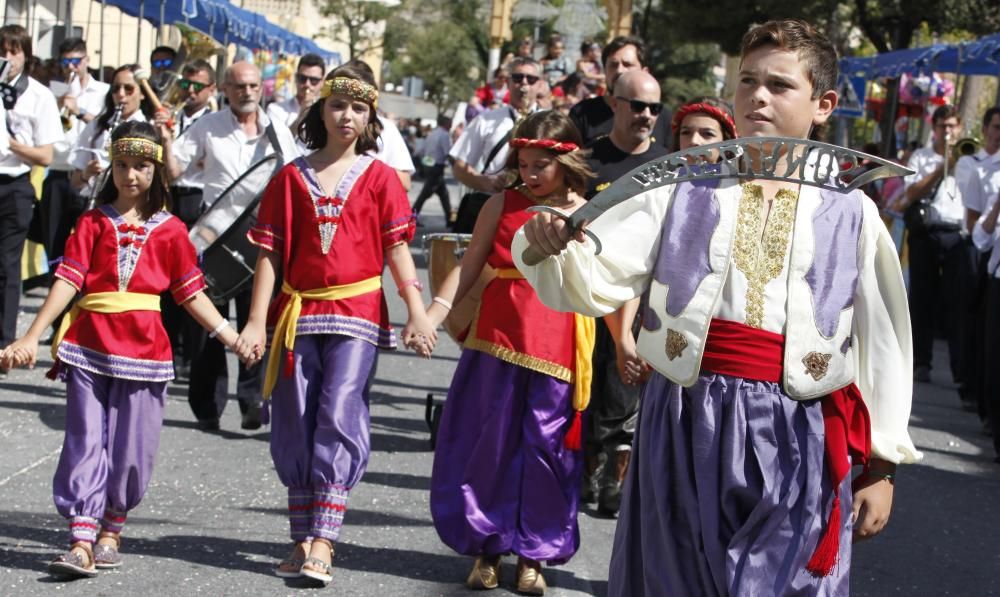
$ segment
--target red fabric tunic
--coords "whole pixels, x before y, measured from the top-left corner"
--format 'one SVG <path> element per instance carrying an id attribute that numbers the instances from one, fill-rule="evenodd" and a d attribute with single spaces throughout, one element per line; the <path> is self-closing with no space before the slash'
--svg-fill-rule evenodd
<path id="1" fill-rule="evenodd" d="M 121 291 L 158 295 L 169 290 L 177 304 L 183 303 L 205 288 L 205 282 L 184 224 L 177 218 L 164 211 L 157 213 L 143 226 L 132 227 L 108 204 L 82 214 L 66 244 L 64 256 L 54 275 L 70 284 L 84 294 Z M 166 381 L 174 378 L 170 343 L 158 311 L 133 311 L 109 314 L 83 310 L 68 331 L 58 349 L 58 358 L 64 363 L 106 376 L 147 381 Z"/>
<path id="2" fill-rule="evenodd" d="M 523 279 L 506 279 L 499 277 L 492 280 L 484 289 L 479 309 L 465 342 L 467 348 L 484 351 L 502 360 L 553 376 L 564 381 L 572 382 L 574 371 L 574 314 L 554 311 L 543 304 L 529 283 Z M 510 249 L 514 234 L 534 214 L 524 211 L 536 203 L 516 190 L 506 190 L 504 197 L 504 206 L 494 237 L 493 248 L 486 262 L 499 270 L 515 268 Z"/>
<path id="3" fill-rule="evenodd" d="M 413 239 L 415 223 L 406 193 L 393 169 L 369 156 L 361 156 L 347 171 L 332 194 L 322 188 L 315 172 L 304 158 L 299 158 L 282 168 L 269 183 L 260 205 L 257 224 L 248 233 L 249 240 L 262 248 L 282 255 L 284 281 L 299 292 L 353 283 L 382 275 L 385 250 L 393 245 Z M 383 293 L 381 289 L 355 297 L 334 301 L 303 300 L 302 309 L 297 325 L 297 334 L 341 334 L 361 339 L 384 348 L 394 348 L 396 343 Z M 268 326 L 274 326 L 289 296 L 282 293 L 269 305 Z"/>

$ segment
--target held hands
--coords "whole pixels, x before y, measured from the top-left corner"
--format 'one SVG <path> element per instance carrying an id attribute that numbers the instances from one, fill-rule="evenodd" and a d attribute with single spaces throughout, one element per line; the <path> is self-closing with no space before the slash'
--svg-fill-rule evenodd
<path id="1" fill-rule="evenodd" d="M 264 352 L 264 347 L 266 340 L 266 333 L 263 325 L 252 321 L 249 321 L 232 345 L 233 350 L 241 361 L 245 363 L 248 367 L 257 364 L 262 360 Z"/>
<path id="2" fill-rule="evenodd" d="M 39 341 L 28 337 L 24 337 L 17 340 L 4 349 L 0 354 L 0 366 L 6 369 L 26 366 L 30 368 L 34 367 L 36 363 Z"/>
<path id="3" fill-rule="evenodd" d="M 626 385 L 638 385 L 646 380 L 651 372 L 649 365 L 637 355 L 636 348 L 634 341 L 630 343 L 624 342 L 616 347 L 616 363 L 619 375 L 622 381 Z"/>
<path id="4" fill-rule="evenodd" d="M 403 340 L 406 347 L 414 351 L 419 355 L 425 358 L 430 358 L 437 341 L 437 336 L 436 327 L 426 313 L 422 312 L 416 312 L 407 323 L 403 331 Z"/>
<path id="5" fill-rule="evenodd" d="M 854 524 L 853 537 L 855 542 L 871 538 L 880 533 L 885 527 L 888 521 L 891 508 L 894 488 L 892 479 L 884 476 L 886 474 L 894 474 L 894 465 L 880 461 L 874 461 L 871 466 L 871 473 L 861 480 L 859 487 L 854 493 L 852 520 Z M 886 472 L 889 468 L 893 472 Z"/>

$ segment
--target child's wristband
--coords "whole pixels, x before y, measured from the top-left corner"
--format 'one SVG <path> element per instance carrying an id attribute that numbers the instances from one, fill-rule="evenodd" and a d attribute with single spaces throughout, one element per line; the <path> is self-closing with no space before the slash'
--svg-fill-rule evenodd
<path id="1" fill-rule="evenodd" d="M 228 319 L 223 319 L 209 334 L 209 338 L 216 338 L 226 327 L 230 325 Z"/>
<path id="2" fill-rule="evenodd" d="M 449 311 L 453 309 L 453 304 L 449 301 L 438 296 L 436 296 L 432 299 L 434 303 L 439 304 L 449 310 Z"/>
<path id="3" fill-rule="evenodd" d="M 398 294 L 402 297 L 405 289 L 409 287 L 415 287 L 419 291 L 423 291 L 423 286 L 419 279 L 414 278 L 407 280 L 401 282 L 398 287 Z"/>

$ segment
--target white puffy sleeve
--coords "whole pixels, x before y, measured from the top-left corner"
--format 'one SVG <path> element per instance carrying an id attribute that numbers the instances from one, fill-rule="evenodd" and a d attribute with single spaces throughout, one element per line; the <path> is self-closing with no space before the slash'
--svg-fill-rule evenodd
<path id="1" fill-rule="evenodd" d="M 872 202 L 866 201 L 864 205 L 864 222 L 861 235 L 860 272 L 854 299 L 854 330 L 857 382 L 870 415 L 872 428 L 872 456 L 896 463 L 912 463 L 921 459 L 922 455 L 914 446 L 907 429 L 911 410 L 912 396 L 912 340 L 907 298 L 896 249 Z"/>
<path id="2" fill-rule="evenodd" d="M 512 255 L 517 267 L 533 287 L 544 304 L 557 311 L 574 312 L 596 317 L 612 313 L 629 300 L 641 295 L 645 290 L 657 256 L 662 225 L 675 186 L 651 190 L 635 196 L 609 209 L 587 227 L 602 241 L 602 253 L 595 256 L 595 246 L 589 239 L 584 244 L 573 242 L 560 255 L 547 258 L 537 265 L 527 266 L 521 256 L 528 245 L 523 228 L 516 233 L 512 243 Z"/>

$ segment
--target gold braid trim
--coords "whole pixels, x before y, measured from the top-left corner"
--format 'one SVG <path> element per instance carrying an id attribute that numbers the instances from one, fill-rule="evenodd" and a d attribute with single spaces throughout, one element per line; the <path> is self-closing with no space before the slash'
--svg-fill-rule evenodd
<path id="1" fill-rule="evenodd" d="M 568 383 L 574 383 L 574 375 L 570 369 L 561 365 L 523 353 L 518 352 L 510 348 L 502 346 L 480 339 L 476 336 L 479 315 L 478 310 L 470 327 L 464 344 L 465 348 L 481 351 L 509 363 L 534 371 L 539 372 Z"/>
<path id="2" fill-rule="evenodd" d="M 149 159 L 162 164 L 162 155 L 163 149 L 161 145 L 147 139 L 141 138 L 132 138 L 126 137 L 114 141 L 111 147 L 110 156 L 112 160 L 122 156 L 130 156 Z"/>
<path id="3" fill-rule="evenodd" d="M 320 98 L 325 99 L 334 93 L 343 94 L 372 105 L 373 108 L 377 108 L 378 90 L 374 87 L 362 81 L 347 77 L 334 77 L 336 78 L 326 80 L 321 90 Z"/>

